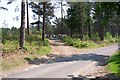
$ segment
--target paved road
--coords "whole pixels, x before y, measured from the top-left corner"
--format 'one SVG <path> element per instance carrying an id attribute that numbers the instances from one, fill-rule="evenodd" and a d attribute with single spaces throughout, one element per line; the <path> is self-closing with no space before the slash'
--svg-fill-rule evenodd
<path id="1" fill-rule="evenodd" d="M 29 70 L 17 73 L 10 74 L 6 77 L 9 78 L 65 78 L 69 77 L 73 75 L 76 76 L 80 75 L 85 76 L 97 76 L 93 73 L 97 73 L 98 70 L 103 68 L 101 67 L 105 65 L 105 62 L 108 58 L 110 56 L 118 49 L 118 45 L 116 45 L 118 44 L 102 48 L 96 49 L 95 51 L 87 53 L 73 54 L 73 55 L 60 58 L 60 57 L 53 59 L 50 61 L 45 62 L 47 63 L 42 64 L 37 67 L 29 69 Z"/>

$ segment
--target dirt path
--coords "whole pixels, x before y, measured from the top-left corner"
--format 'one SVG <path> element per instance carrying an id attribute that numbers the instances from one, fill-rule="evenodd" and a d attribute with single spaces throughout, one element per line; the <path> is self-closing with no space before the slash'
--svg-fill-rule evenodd
<path id="1" fill-rule="evenodd" d="M 91 52 L 91 53 L 94 52 L 98 52 L 96 51 L 100 52 L 101 52 L 102 48 L 99 49 L 98 47 L 97 51 L 96 49 L 80 49 L 70 46 L 66 45 L 62 42 L 59 40 L 50 40 L 51 47 L 52 49 L 51 53 L 57 55 L 66 55 L 67 56 L 79 54 L 84 53 L 82 54 L 87 54 Z M 87 77 L 95 77 L 96 76 L 97 77 L 106 75 L 110 72 L 106 71 L 105 66 L 100 66 L 102 65 L 96 66 L 96 62 L 94 62 L 88 66 L 88 67 L 89 68 L 85 67 L 78 72 L 79 75 L 80 73 L 83 77 L 83 75 Z M 112 52 L 111 54 L 112 47 L 110 51 L 108 51 L 109 53 L 110 54 L 104 54 L 107 55 L 111 56 Z M 106 59 L 105 62 L 100 63 L 102 64 L 106 64 Z M 109 50 L 110 47 L 108 47 L 105 49 L 109 48 L 107 49 Z M 104 49 L 103 52 L 103 53 L 106 52 Z M 93 56 L 96 57 L 98 56 Z"/>
<path id="2" fill-rule="evenodd" d="M 88 54 L 89 52 L 93 53 L 91 52 L 95 52 L 99 51 L 100 52 L 102 48 L 95 50 L 97 49 L 80 49 L 70 46 L 66 45 L 62 42 L 59 40 L 50 40 L 51 47 L 52 49 L 51 53 L 57 55 L 63 55 L 68 56 L 72 55 L 76 55 L 80 56 L 78 55 L 83 53 L 84 54 Z M 108 71 L 106 71 L 105 66 L 99 66 L 101 65 L 97 66 L 96 67 L 96 62 L 94 62 L 87 67 L 82 68 L 78 73 L 79 75 L 80 73 L 83 77 L 83 75 L 87 77 L 94 77 L 97 76 L 95 77 L 103 76 L 108 74 Z M 110 56 L 112 53 L 110 54 L 106 54 Z M 105 50 L 102 51 L 105 52 Z M 96 57 L 98 56 L 93 56 Z M 105 63 L 104 61 L 103 64 Z M 109 47 L 108 48 L 109 50 Z"/>
<path id="3" fill-rule="evenodd" d="M 54 54 L 62 55 L 66 55 L 79 54 L 79 53 L 84 52 L 94 51 L 96 49 L 84 49 L 86 48 L 80 49 L 76 48 L 71 46 L 69 46 L 65 44 L 59 40 L 50 40 L 51 48 L 52 48 L 51 53 Z"/>

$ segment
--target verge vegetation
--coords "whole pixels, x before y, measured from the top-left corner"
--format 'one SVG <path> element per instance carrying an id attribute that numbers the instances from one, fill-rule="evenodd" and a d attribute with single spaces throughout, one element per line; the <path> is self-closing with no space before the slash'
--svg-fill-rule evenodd
<path id="1" fill-rule="evenodd" d="M 2 36 L 2 41 L 1 45 L 3 46 L 2 49 L 2 55 L 3 57 L 2 62 L 1 66 L 2 64 L 2 68 L 3 70 L 7 70 L 14 69 L 16 67 L 24 65 L 24 64 L 28 62 L 25 59 L 25 57 L 29 57 L 33 58 L 35 57 L 39 57 L 43 55 L 50 54 L 51 48 L 49 44 L 49 40 L 47 39 L 45 39 L 44 43 L 44 47 L 43 44 L 41 37 L 41 33 L 36 31 L 36 30 L 31 31 L 31 35 L 27 35 L 26 33 L 25 45 L 23 49 L 19 49 L 19 29 L 12 27 L 14 28 L 8 29 L 10 28 L 2 28 L 2 32 L 1 34 L 5 36 Z"/>
<path id="2" fill-rule="evenodd" d="M 119 75 L 120 77 L 120 50 L 118 51 L 113 55 L 112 56 L 109 60 L 108 62 L 107 69 L 111 72 Z"/>
<path id="3" fill-rule="evenodd" d="M 73 46 L 77 48 L 96 48 L 96 47 L 104 47 L 104 46 L 111 45 L 111 44 L 114 44 L 118 42 L 118 39 L 116 38 L 115 37 L 114 38 L 109 33 L 106 34 L 105 39 L 104 41 L 100 41 L 99 38 L 97 36 L 93 36 L 93 38 L 92 38 L 93 40 L 90 40 L 86 38 L 86 39 L 83 40 L 82 42 L 80 39 L 77 38 L 71 38 L 71 37 L 65 36 L 62 38 L 62 41 L 66 44 L 68 44 L 69 46 Z M 94 38 L 94 37 L 96 37 Z M 95 38 L 96 38 L 96 39 Z M 94 40 L 95 39 L 95 40 Z"/>

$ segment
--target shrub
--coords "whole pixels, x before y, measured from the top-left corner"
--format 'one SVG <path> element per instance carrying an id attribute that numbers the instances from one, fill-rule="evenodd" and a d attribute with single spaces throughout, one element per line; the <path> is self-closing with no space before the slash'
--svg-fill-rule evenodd
<path id="1" fill-rule="evenodd" d="M 50 48 L 48 40 L 45 40 L 45 45 L 43 47 L 42 42 L 43 41 L 38 41 L 40 42 L 36 41 L 30 43 L 27 41 L 26 40 L 24 49 L 33 54 L 46 54 L 50 53 L 51 48 Z"/>
<path id="2" fill-rule="evenodd" d="M 67 44 L 71 46 L 78 47 L 76 48 L 88 47 L 89 46 L 89 42 L 85 41 L 80 41 L 80 39 L 72 38 L 68 37 L 64 37 L 62 40 Z"/>
<path id="3" fill-rule="evenodd" d="M 69 37 L 64 37 L 62 38 L 63 42 L 64 42 L 69 45 L 72 46 L 73 46 L 74 42 L 75 41 L 71 38 Z"/>
<path id="4" fill-rule="evenodd" d="M 40 52 L 37 54 L 46 55 L 44 54 L 49 54 L 51 50 L 51 47 L 49 46 L 43 46 L 45 47 L 41 47 L 38 52 Z"/>
<path id="5" fill-rule="evenodd" d="M 44 46 L 49 46 L 49 40 L 47 39 L 45 39 L 44 44 Z"/>
<path id="6" fill-rule="evenodd" d="M 89 40 L 89 37 L 87 36 L 83 36 L 83 40 L 85 41 Z"/>
<path id="7" fill-rule="evenodd" d="M 19 42 L 14 40 L 15 41 L 13 41 L 8 40 L 4 42 L 3 49 L 2 49 L 4 53 L 9 53 L 15 51 L 17 48 L 18 50 L 19 44 Z"/>
<path id="8" fill-rule="evenodd" d="M 100 38 L 99 38 L 97 33 L 94 33 L 93 35 L 92 33 L 91 40 L 96 41 L 100 41 Z"/>
<path id="9" fill-rule="evenodd" d="M 112 43 L 118 42 L 116 41 L 118 40 L 114 37 L 112 37 L 112 36 L 108 31 L 105 36 L 105 42 Z"/>
<path id="10" fill-rule="evenodd" d="M 74 45 L 74 47 L 80 48 L 84 47 L 88 47 L 88 42 L 76 42 Z"/>

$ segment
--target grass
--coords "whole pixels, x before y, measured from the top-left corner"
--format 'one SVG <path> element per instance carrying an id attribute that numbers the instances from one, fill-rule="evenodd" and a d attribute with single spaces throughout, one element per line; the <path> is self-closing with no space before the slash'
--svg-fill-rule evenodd
<path id="1" fill-rule="evenodd" d="M 110 58 L 108 62 L 107 69 L 113 73 L 120 75 L 120 50 L 118 51 Z"/>
<path id="2" fill-rule="evenodd" d="M 23 57 L 27 55 L 28 55 L 26 51 L 22 50 L 16 50 L 18 51 L 11 52 L 11 55 L 3 57 L 2 62 L 1 66 L 2 64 L 2 70 L 4 71 L 13 69 L 19 66 L 24 65 L 25 61 L 24 59 L 23 61 Z M 8 52 L 8 54 L 9 54 L 9 53 Z"/>

